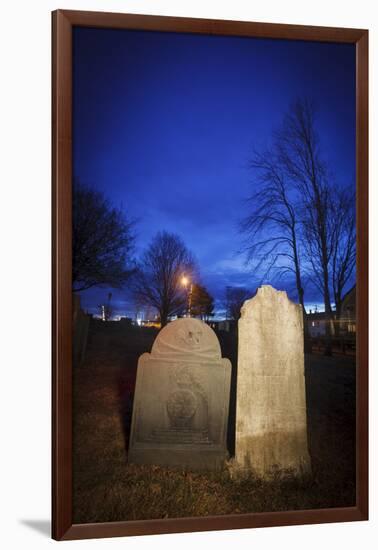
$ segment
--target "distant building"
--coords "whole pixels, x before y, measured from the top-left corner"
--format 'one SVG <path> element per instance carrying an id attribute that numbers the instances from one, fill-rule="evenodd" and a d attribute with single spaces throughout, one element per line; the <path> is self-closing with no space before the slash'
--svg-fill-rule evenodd
<path id="1" fill-rule="evenodd" d="M 211 320 L 206 323 L 214 330 L 217 331 L 221 331 L 230 332 L 236 328 L 237 322 L 233 320 Z"/>
<path id="2" fill-rule="evenodd" d="M 320 337 L 326 335 L 326 316 L 325 312 L 314 312 L 310 311 L 306 316 L 308 331 L 310 337 Z"/>
<path id="3" fill-rule="evenodd" d="M 337 321 L 335 317 L 335 312 L 333 312 L 331 324 L 331 335 L 337 335 L 344 336 L 348 335 L 352 336 L 356 331 L 356 288 L 355 284 L 344 296 L 342 300 L 340 314 L 340 319 Z M 326 335 L 326 316 L 325 312 L 314 312 L 310 311 L 306 316 L 308 329 L 308 333 L 310 337 L 321 337 Z M 337 323 L 338 325 L 338 332 L 337 329 Z"/>
<path id="4" fill-rule="evenodd" d="M 131 327 L 132 325 L 132 318 L 130 317 L 119 317 L 118 320 L 121 324 L 122 325 L 126 327 Z"/>
<path id="5" fill-rule="evenodd" d="M 148 327 L 161 328 L 160 319 L 156 308 L 150 307 L 151 306 L 147 306 L 143 308 L 138 310 L 135 315 L 134 324 L 135 324 L 141 327 Z"/>
<path id="6" fill-rule="evenodd" d="M 342 300 L 341 306 L 339 326 L 340 326 L 340 334 L 349 334 L 351 335 L 356 333 L 356 286 L 354 285 L 344 296 Z"/>
<path id="7" fill-rule="evenodd" d="M 161 328 L 161 324 L 160 321 L 155 319 L 156 320 L 141 320 L 139 324 L 139 326 L 150 328 L 156 328 L 160 329 Z"/>

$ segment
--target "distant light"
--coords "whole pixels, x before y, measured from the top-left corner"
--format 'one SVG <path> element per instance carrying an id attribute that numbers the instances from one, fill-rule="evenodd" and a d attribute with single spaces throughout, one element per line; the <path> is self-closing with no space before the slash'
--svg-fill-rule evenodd
<path id="1" fill-rule="evenodd" d="M 189 283 L 189 279 L 185 276 L 183 276 L 181 280 L 182 285 L 186 287 Z"/>

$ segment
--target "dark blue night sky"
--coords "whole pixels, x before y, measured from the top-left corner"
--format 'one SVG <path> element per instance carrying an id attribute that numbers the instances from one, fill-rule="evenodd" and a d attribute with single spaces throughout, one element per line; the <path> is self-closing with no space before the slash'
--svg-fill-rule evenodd
<path id="1" fill-rule="evenodd" d="M 226 285 L 239 285 L 253 288 L 256 282 L 237 253 L 242 240 L 237 228 L 238 222 L 246 213 L 244 201 L 251 189 L 251 174 L 247 166 L 252 149 L 269 145 L 273 129 L 278 127 L 291 102 L 298 97 L 310 97 L 318 107 L 318 128 L 325 157 L 329 162 L 339 185 L 349 184 L 355 180 L 355 50 L 353 45 L 115 30 L 75 28 L 74 36 L 74 178 L 103 191 L 115 205 L 124 208 L 128 216 L 137 220 L 137 256 L 159 229 L 178 233 L 197 258 L 203 282 L 215 296 L 220 310 Z M 94 311 L 106 296 L 108 289 L 94 289 L 82 294 L 84 308 Z M 126 291 L 113 291 L 117 313 L 132 315 L 132 305 Z M 309 306 L 322 301 L 317 292 L 309 286 L 306 290 L 306 302 Z"/>

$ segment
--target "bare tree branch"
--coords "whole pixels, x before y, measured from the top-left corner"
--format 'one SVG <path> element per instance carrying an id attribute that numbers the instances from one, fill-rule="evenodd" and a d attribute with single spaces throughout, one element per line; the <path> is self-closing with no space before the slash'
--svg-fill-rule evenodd
<path id="1" fill-rule="evenodd" d="M 74 291 L 84 290 L 94 286 L 105 285 L 117 288 L 121 287 L 129 278 L 133 271 L 132 263 L 130 256 L 134 245 L 133 223 L 126 219 L 124 213 L 113 207 L 102 193 L 80 183 L 76 182 L 73 187 L 73 243 L 72 250 L 73 256 L 72 261 L 73 265 L 72 274 Z"/>
<path id="2" fill-rule="evenodd" d="M 154 307 L 159 313 L 162 326 L 166 324 L 170 316 L 184 313 L 186 306 L 186 293 L 181 283 L 182 275 L 194 274 L 195 268 L 195 260 L 179 236 L 166 232 L 159 232 L 145 251 L 133 283 L 135 296 L 140 304 Z"/>
<path id="3" fill-rule="evenodd" d="M 262 152 L 254 152 L 250 165 L 255 177 L 253 184 L 253 192 L 247 201 L 249 213 L 240 223 L 240 229 L 246 236 L 243 246 L 243 251 L 246 255 L 248 265 L 254 264 L 253 271 L 257 273 L 263 271 L 263 278 L 271 277 L 280 279 L 289 272 L 294 273 L 299 301 L 304 309 L 304 294 L 300 261 L 301 247 L 299 236 L 300 223 L 297 204 L 297 192 L 287 176 L 279 158 L 279 149 L 276 143 L 272 149 Z M 283 261 L 279 265 L 279 259 Z"/>

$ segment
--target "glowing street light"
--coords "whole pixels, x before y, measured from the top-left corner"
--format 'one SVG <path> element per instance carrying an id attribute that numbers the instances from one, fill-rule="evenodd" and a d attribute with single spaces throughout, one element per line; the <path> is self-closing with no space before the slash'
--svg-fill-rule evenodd
<path id="1" fill-rule="evenodd" d="M 188 299 L 187 316 L 191 318 L 191 307 L 192 299 L 193 285 L 190 281 L 189 278 L 184 275 L 181 279 L 181 284 L 184 286 L 188 293 Z M 188 288 L 189 286 L 189 290 L 188 292 Z"/>

